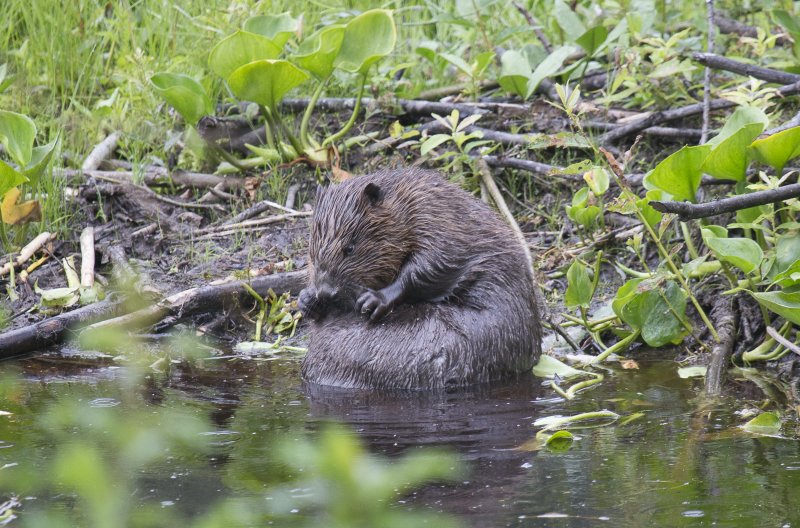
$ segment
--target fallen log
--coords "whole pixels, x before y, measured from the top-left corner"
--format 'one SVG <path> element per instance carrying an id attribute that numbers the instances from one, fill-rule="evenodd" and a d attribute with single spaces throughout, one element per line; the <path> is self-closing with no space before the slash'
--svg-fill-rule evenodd
<path id="1" fill-rule="evenodd" d="M 700 204 L 695 204 L 687 202 L 673 202 L 651 201 L 650 205 L 659 212 L 677 214 L 682 221 L 708 217 L 739 210 L 800 197 L 800 182 L 773 189 L 744 194 Z"/>
<path id="2" fill-rule="evenodd" d="M 256 277 L 246 281 L 236 280 L 194 288 L 177 293 L 152 306 L 126 314 L 124 300 L 106 300 L 48 318 L 35 324 L 0 334 L 0 359 L 20 357 L 43 351 L 46 347 L 62 343 L 76 331 L 92 328 L 117 328 L 125 330 L 148 328 L 165 317 L 174 316 L 174 324 L 186 317 L 215 310 L 227 302 L 246 299 L 249 295 L 244 285 L 248 285 L 261 295 L 266 296 L 269 290 L 298 294 L 306 282 L 306 271 L 298 271 Z"/>
<path id="3" fill-rule="evenodd" d="M 694 52 L 692 58 L 694 61 L 713 69 L 719 69 L 746 76 L 752 77 L 769 82 L 785 85 L 791 84 L 800 81 L 800 75 L 754 65 L 735 60 L 712 53 Z"/>

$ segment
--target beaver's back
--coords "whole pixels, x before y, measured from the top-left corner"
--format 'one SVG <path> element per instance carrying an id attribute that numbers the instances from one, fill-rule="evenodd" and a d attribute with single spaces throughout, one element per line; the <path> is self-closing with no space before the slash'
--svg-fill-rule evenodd
<path id="1" fill-rule="evenodd" d="M 385 246 L 408 247 L 421 267 L 455 269 L 457 276 L 445 294 L 425 301 L 399 304 L 384 318 L 373 323 L 353 310 L 339 311 L 312 323 L 309 352 L 303 363 L 303 377 L 311 382 L 349 387 L 424 388 L 461 385 L 503 378 L 530 368 L 540 353 L 540 326 L 533 281 L 524 251 L 511 230 L 487 205 L 428 170 L 384 171 L 352 179 L 326 192 L 328 202 L 314 214 L 346 215 L 351 213 L 331 206 L 353 207 L 351 196 L 368 183 L 373 183 L 385 191 L 380 229 L 373 229 L 375 252 Z M 349 276 L 388 276 L 384 270 L 357 270 Z"/>

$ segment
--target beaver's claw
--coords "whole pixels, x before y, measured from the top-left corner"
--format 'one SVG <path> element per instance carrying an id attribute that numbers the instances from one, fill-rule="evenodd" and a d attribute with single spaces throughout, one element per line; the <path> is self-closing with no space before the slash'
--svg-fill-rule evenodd
<path id="1" fill-rule="evenodd" d="M 356 304 L 357 310 L 362 314 L 368 315 L 372 321 L 377 321 L 389 313 L 393 307 L 393 303 L 389 302 L 382 293 L 371 290 L 368 290 L 358 298 Z"/>

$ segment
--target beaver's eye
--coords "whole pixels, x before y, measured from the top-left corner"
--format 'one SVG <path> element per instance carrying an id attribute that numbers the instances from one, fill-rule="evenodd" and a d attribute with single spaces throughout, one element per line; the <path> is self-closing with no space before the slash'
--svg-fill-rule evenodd
<path id="1" fill-rule="evenodd" d="M 343 249 L 344 256 L 348 256 L 353 253 L 353 252 L 355 248 L 355 243 L 356 242 L 352 241 Z"/>

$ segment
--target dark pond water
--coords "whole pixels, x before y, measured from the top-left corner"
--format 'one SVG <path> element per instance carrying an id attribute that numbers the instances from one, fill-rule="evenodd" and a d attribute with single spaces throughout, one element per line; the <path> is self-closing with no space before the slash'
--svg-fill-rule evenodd
<path id="1" fill-rule="evenodd" d="M 155 504 L 161 511 L 196 517 L 225 497 L 263 494 L 293 476 L 281 459 L 277 444 L 316 437 L 323 424 L 335 419 L 350 426 L 371 452 L 397 460 L 399 456 L 427 447 L 446 448 L 456 453 L 467 474 L 456 483 L 429 485 L 397 501 L 393 509 L 429 509 L 454 516 L 462 526 L 800 526 L 800 441 L 790 438 L 758 437 L 741 433 L 737 426 L 747 420 L 737 412 L 753 405 L 734 398 L 711 401 L 703 399 L 700 380 L 680 379 L 673 361 L 641 361 L 639 370 L 612 368 L 601 386 L 567 403 L 532 378 L 509 384 L 453 393 L 387 394 L 304 389 L 299 382 L 296 362 L 212 360 L 194 368 L 174 367 L 167 373 L 151 371 L 134 383 L 123 368 L 93 363 L 41 359 L 0 365 L 0 370 L 25 381 L 5 384 L 0 409 L 14 414 L 0 417 L 0 474 L 11 469 L 30 475 L 49 470 L 58 447 L 83 440 L 93 426 L 101 438 L 125 433 L 131 421 L 151 420 L 162 430 L 180 426 L 164 413 L 168 408 L 206 423 L 202 438 L 211 446 L 206 454 L 177 454 L 137 472 L 130 499 L 137 504 Z M 568 415 L 606 408 L 623 415 L 644 414 L 630 423 L 572 431 L 579 437 L 568 451 L 527 450 L 537 430 L 532 422 L 546 415 Z M 17 495 L 22 505 L 10 526 L 25 525 L 27 514 L 59 504 L 67 511 L 72 506 L 69 497 L 47 488 L 34 495 L 20 493 L 26 482 L 3 482 L 2 499 Z M 102 449 L 118 449 L 102 439 L 92 441 Z M 108 451 L 102 455 L 115 462 L 117 454 Z M 60 436 L 51 431 L 63 426 Z M 102 422 L 111 415 L 118 421 Z"/>

